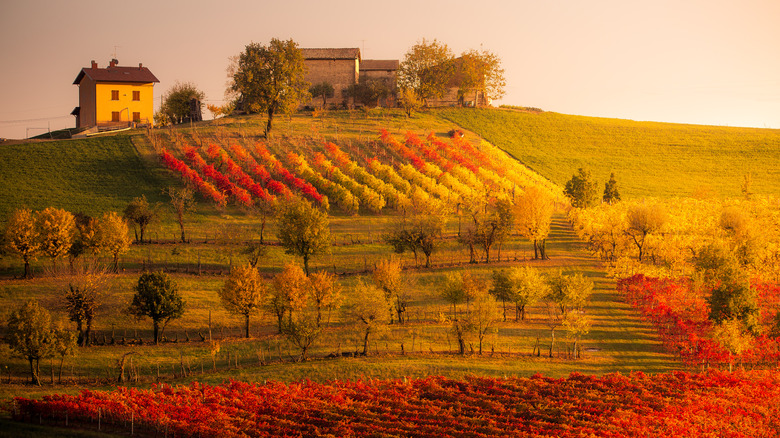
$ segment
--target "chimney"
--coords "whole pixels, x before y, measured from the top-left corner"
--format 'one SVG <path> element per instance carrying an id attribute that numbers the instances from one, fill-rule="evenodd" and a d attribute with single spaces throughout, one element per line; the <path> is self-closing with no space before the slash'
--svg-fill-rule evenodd
<path id="1" fill-rule="evenodd" d="M 93 69 L 97 69 L 98 67 L 97 63 L 95 62 L 97 61 L 92 60 L 91 63 L 91 68 Z"/>
<path id="2" fill-rule="evenodd" d="M 143 69 L 143 64 L 141 63 L 139 63 L 139 70 Z"/>
<path id="3" fill-rule="evenodd" d="M 118 60 L 116 59 L 112 59 L 110 62 L 109 67 L 116 67 L 118 63 Z"/>

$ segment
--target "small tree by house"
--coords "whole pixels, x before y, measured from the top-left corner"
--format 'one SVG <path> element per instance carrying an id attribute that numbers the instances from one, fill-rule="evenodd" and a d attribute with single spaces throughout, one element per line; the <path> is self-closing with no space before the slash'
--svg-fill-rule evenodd
<path id="1" fill-rule="evenodd" d="M 152 319 L 154 341 L 157 345 L 162 338 L 166 326 L 170 320 L 180 318 L 184 315 L 185 302 L 179 293 L 175 282 L 166 274 L 162 272 L 146 273 L 141 275 L 135 288 L 135 293 L 130 304 L 128 311 L 139 320 L 147 317 Z"/>
<path id="2" fill-rule="evenodd" d="M 455 73 L 452 53 L 448 46 L 435 40 L 429 42 L 424 39 L 410 48 L 399 65 L 398 76 L 398 83 L 401 89 L 412 90 L 418 98 L 427 106 L 427 99 L 443 96 L 451 79 Z"/>
<path id="3" fill-rule="evenodd" d="M 196 85 L 190 82 L 176 82 L 171 89 L 162 96 L 162 103 L 159 111 L 165 115 L 170 123 L 175 124 L 179 124 L 185 122 L 193 121 L 192 106 L 193 101 L 200 105 L 197 109 L 199 116 L 202 106 L 202 102 L 205 98 L 205 93 L 198 89 Z"/>
<path id="4" fill-rule="evenodd" d="M 419 99 L 414 91 L 410 88 L 406 88 L 402 87 L 399 92 L 398 101 L 399 105 L 404 111 L 404 112 L 408 118 L 412 117 L 413 113 L 418 111 L 422 108 L 423 102 Z"/>
<path id="5" fill-rule="evenodd" d="M 335 91 L 333 85 L 327 81 L 323 81 L 323 82 L 313 85 L 309 88 L 309 94 L 314 98 L 322 97 L 322 108 L 325 109 L 327 108 L 327 99 L 333 97 Z"/>
<path id="6" fill-rule="evenodd" d="M 225 309 L 232 313 L 243 316 L 245 325 L 245 337 L 250 338 L 250 317 L 260 311 L 267 297 L 267 285 L 253 266 L 240 266 L 233 268 L 229 277 L 221 289 L 219 289 L 218 294 L 222 304 Z"/>
<path id="7" fill-rule="evenodd" d="M 309 276 L 309 261 L 312 256 L 329 253 L 331 241 L 328 214 L 314 207 L 305 200 L 299 198 L 293 201 L 281 204 L 277 216 L 277 238 L 287 254 L 302 257 L 306 275 Z"/>
<path id="8" fill-rule="evenodd" d="M 21 257 L 24 263 L 24 274 L 22 278 L 28 279 L 34 277 L 29 263 L 41 252 L 41 243 L 39 237 L 39 229 L 36 225 L 36 213 L 31 210 L 26 208 L 22 208 L 14 211 L 11 215 L 4 231 L 4 240 L 6 249 L 11 253 Z"/>

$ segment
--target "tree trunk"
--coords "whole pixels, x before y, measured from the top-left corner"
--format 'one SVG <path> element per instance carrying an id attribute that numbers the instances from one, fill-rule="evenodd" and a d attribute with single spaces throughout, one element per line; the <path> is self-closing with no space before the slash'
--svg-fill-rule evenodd
<path id="1" fill-rule="evenodd" d="M 308 259 L 309 259 L 308 255 L 304 255 L 303 257 L 304 265 L 304 270 L 307 277 L 309 276 L 309 270 Z"/>
<path id="2" fill-rule="evenodd" d="M 553 351 L 555 339 L 555 333 L 554 335 L 555 329 L 553 329 L 555 328 L 551 329 L 551 341 L 549 353 L 549 357 L 552 358 L 553 356 Z"/>
<path id="3" fill-rule="evenodd" d="M 249 314 L 245 314 L 245 336 L 247 339 L 250 338 L 250 316 Z"/>
<path id="4" fill-rule="evenodd" d="M 156 319 L 153 322 L 153 332 L 155 346 L 159 344 L 159 323 Z"/>
<path id="5" fill-rule="evenodd" d="M 534 251 L 534 260 L 536 260 L 539 258 L 538 251 L 538 241 L 536 240 L 535 239 L 533 243 Z"/>
<path id="6" fill-rule="evenodd" d="M 113 255 L 113 273 L 118 273 L 118 252 L 115 252 Z"/>
<path id="7" fill-rule="evenodd" d="M 370 327 L 369 325 L 366 329 L 365 336 L 364 335 L 363 353 L 361 353 L 365 356 L 367 356 L 368 350 L 368 343 L 370 332 Z"/>
<path id="8" fill-rule="evenodd" d="M 270 105 L 267 112 L 268 116 L 268 120 L 267 123 L 265 130 L 265 135 L 267 139 L 272 127 L 272 125 L 275 109 L 273 105 Z"/>
<path id="9" fill-rule="evenodd" d="M 31 383 L 34 385 L 41 386 L 38 375 L 37 370 L 37 366 L 33 364 L 34 360 L 34 359 L 28 357 L 29 362 L 30 366 L 31 376 Z"/>
<path id="10" fill-rule="evenodd" d="M 92 323 L 92 319 L 88 318 L 86 322 L 86 328 L 84 332 L 85 338 L 84 346 L 90 346 L 91 344 L 91 337 Z"/>
<path id="11" fill-rule="evenodd" d="M 77 326 L 78 336 L 77 341 L 77 345 L 82 346 L 82 347 L 86 345 L 84 341 L 85 341 L 85 336 L 83 327 L 83 323 L 81 320 L 77 321 L 76 320 Z"/>
<path id="12" fill-rule="evenodd" d="M 24 259 L 24 273 L 23 278 L 26 279 L 32 279 L 33 277 L 30 265 L 29 260 L 26 256 Z"/>
<path id="13" fill-rule="evenodd" d="M 180 227 L 181 235 L 181 243 L 186 243 L 185 232 L 183 218 L 180 214 L 178 219 Z"/>

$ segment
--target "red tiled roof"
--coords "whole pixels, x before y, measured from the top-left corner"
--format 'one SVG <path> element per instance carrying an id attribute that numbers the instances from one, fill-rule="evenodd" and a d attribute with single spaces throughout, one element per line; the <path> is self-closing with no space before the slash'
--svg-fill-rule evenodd
<path id="1" fill-rule="evenodd" d="M 148 68 L 140 66 L 138 67 L 129 67 L 116 66 L 104 68 L 82 68 L 73 84 L 79 84 L 85 75 L 96 82 L 123 82 L 146 83 L 160 82 L 151 72 Z"/>
<path id="2" fill-rule="evenodd" d="M 361 61 L 359 68 L 359 70 L 364 71 L 372 70 L 377 71 L 398 70 L 399 66 L 399 60 L 370 60 L 366 59 Z"/>
<path id="3" fill-rule="evenodd" d="M 303 48 L 302 51 L 304 59 L 360 59 L 360 48 Z"/>

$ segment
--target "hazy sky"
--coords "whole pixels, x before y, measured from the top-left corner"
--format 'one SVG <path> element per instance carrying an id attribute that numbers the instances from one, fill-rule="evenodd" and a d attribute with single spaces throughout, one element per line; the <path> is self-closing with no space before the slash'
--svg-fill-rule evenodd
<path id="1" fill-rule="evenodd" d="M 191 81 L 206 93 L 208 102 L 222 103 L 228 60 L 251 42 L 266 44 L 272 38 L 293 39 L 302 47 L 360 47 L 366 59 L 402 59 L 407 50 L 420 39 L 436 39 L 448 45 L 455 54 L 482 46 L 502 58 L 507 82 L 506 97 L 497 103 L 536 107 L 561 113 L 687 123 L 780 128 L 780 0 L 614 0 L 527 1 L 391 0 L 382 2 L 345 0 L 166 1 L 0 0 L 0 137 L 22 138 L 30 128 L 72 128 L 76 120 L 68 114 L 78 103 L 78 89 L 72 83 L 81 68 L 95 60 L 104 68 L 115 52 L 121 66 L 147 65 L 161 82 L 155 86 L 156 99 L 177 81 Z M 31 129 L 30 135 L 42 133 L 41 129 Z"/>

